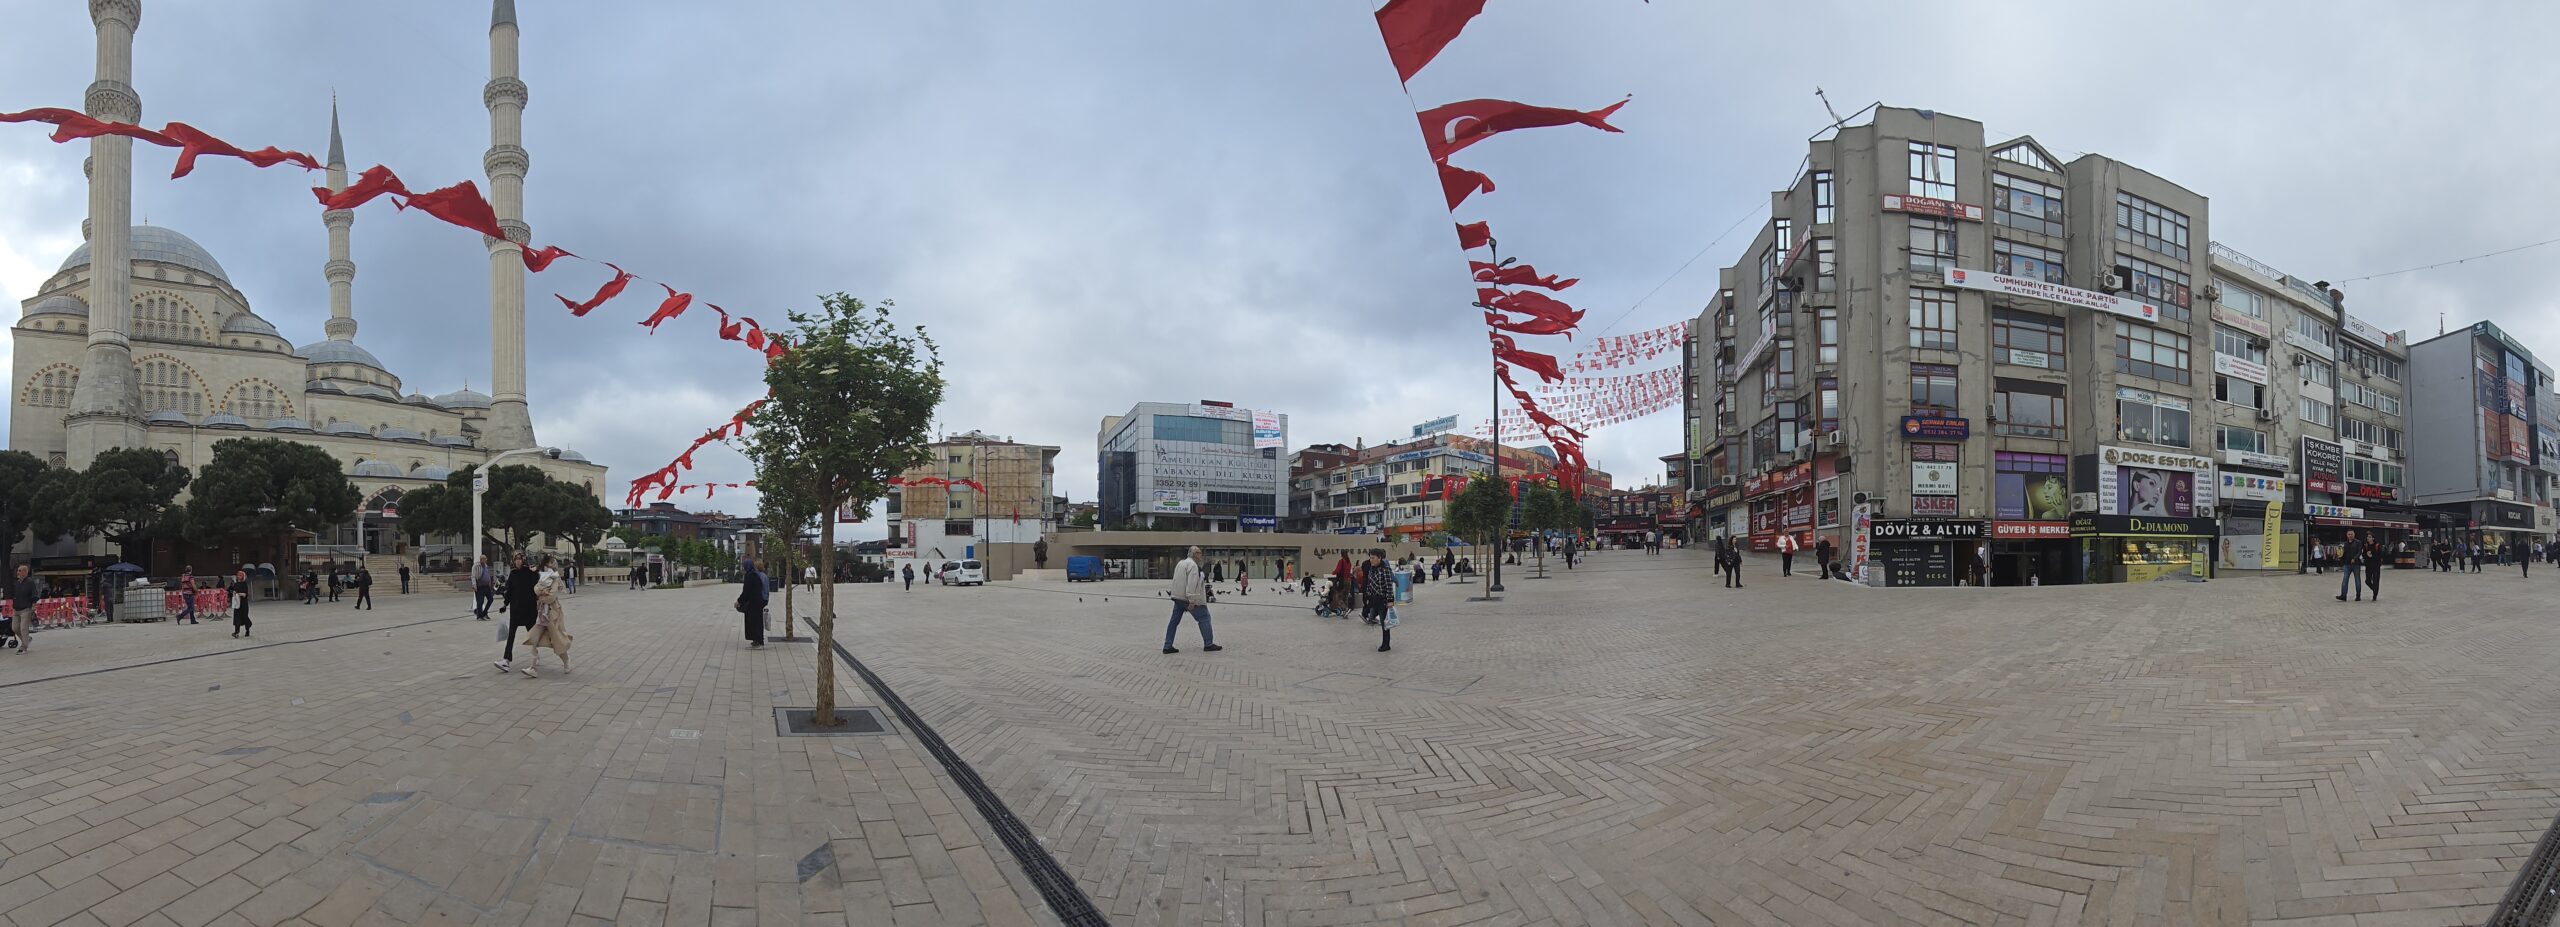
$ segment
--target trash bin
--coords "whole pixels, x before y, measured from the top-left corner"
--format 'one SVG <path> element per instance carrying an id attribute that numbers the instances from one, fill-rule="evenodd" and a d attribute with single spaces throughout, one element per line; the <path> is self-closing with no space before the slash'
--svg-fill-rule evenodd
<path id="1" fill-rule="evenodd" d="M 1395 583 L 1395 600 L 1400 603 L 1412 603 L 1412 577 L 1410 573 L 1398 571 L 1393 574 Z"/>

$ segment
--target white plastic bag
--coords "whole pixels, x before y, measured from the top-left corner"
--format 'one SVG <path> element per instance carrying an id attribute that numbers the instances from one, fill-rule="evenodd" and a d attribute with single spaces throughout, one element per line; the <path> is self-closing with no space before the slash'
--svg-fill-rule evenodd
<path id="1" fill-rule="evenodd" d="M 1400 617 L 1397 609 L 1391 606 L 1386 612 L 1384 619 L 1384 627 L 1391 629 L 1397 627 L 1400 623 Z"/>

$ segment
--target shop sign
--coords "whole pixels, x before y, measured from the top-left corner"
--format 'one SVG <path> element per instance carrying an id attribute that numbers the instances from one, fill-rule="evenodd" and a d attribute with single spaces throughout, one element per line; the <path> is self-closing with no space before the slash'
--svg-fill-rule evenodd
<path id="1" fill-rule="evenodd" d="M 1791 465 L 1768 473 L 1755 475 L 1746 483 L 1743 494 L 1747 499 L 1803 486 L 1811 482 L 1812 466 L 1810 461 Z"/>
<path id="2" fill-rule="evenodd" d="M 2320 343 L 2296 329 L 2289 327 L 2284 331 L 2284 339 L 2293 346 L 2309 354 L 2327 360 L 2335 360 L 2334 348 Z"/>
<path id="3" fill-rule="evenodd" d="M 1835 500 L 1840 496 L 1839 482 L 1836 478 L 1821 481 L 1816 484 L 1816 502 Z"/>
<path id="4" fill-rule="evenodd" d="M 1875 541 L 1979 540 L 1986 536 L 1987 528 L 1985 522 L 1954 520 L 1885 520 L 1873 522 L 1871 529 Z"/>
<path id="5" fill-rule="evenodd" d="M 1995 521 L 1991 527 L 1991 537 L 1998 539 L 2068 539 L 2072 533 L 2069 523 L 2053 521 Z"/>
<path id="6" fill-rule="evenodd" d="M 2305 504 L 2304 509 L 2306 515 L 2322 517 L 2360 519 L 2365 517 L 2365 510 L 2359 507 L 2318 504 Z"/>
<path id="7" fill-rule="evenodd" d="M 2265 365 L 2218 352 L 2214 354 L 2213 367 L 2216 373 L 2240 378 L 2263 386 L 2268 383 L 2269 370 Z"/>
<path id="8" fill-rule="evenodd" d="M 2301 439 L 2304 480 L 2306 489 L 2317 492 L 2342 493 L 2347 490 L 2342 475 L 2345 455 L 2342 447 L 2335 443 L 2306 436 Z"/>
<path id="9" fill-rule="evenodd" d="M 1951 495 L 1941 496 L 1913 496 L 1912 513 L 1916 516 L 1950 517 L 1956 515 L 1958 497 Z"/>
<path id="10" fill-rule="evenodd" d="M 2399 346 L 2399 339 L 2390 334 L 2384 332 L 2377 327 L 2351 315 L 2345 315 L 2344 320 L 2344 331 L 2373 345 L 2388 347 Z"/>
<path id="11" fill-rule="evenodd" d="M 2524 529 L 2530 529 L 2535 522 L 2531 507 L 2519 504 L 2498 502 L 2477 502 L 2478 513 L 2485 517 L 2479 519 L 2486 527 Z"/>
<path id="12" fill-rule="evenodd" d="M 2262 517 L 2260 560 L 2261 569 L 2281 569 L 2284 562 L 2283 553 L 2285 549 L 2282 539 L 2282 500 L 2267 501 Z"/>
<path id="13" fill-rule="evenodd" d="M 1984 210 L 1981 206 L 1922 196 L 1899 194 L 1884 194 L 1882 198 L 1882 211 L 1926 215 L 1980 222 L 1984 220 Z"/>
<path id="14" fill-rule="evenodd" d="M 1915 461 L 1910 464 L 1911 493 L 1916 496 L 1954 496 L 1957 492 L 1957 463 L 1941 461 Z"/>
<path id="15" fill-rule="evenodd" d="M 2220 497 L 2227 500 L 2233 499 L 2255 501 L 2281 501 L 2286 497 L 2287 481 L 2284 477 L 2272 477 L 2226 470 L 2219 473 Z"/>
<path id="16" fill-rule="evenodd" d="M 1355 477 L 1350 485 L 1355 489 L 1385 484 L 1386 476 L 1380 475 L 1378 476 L 1369 476 Z"/>
<path id="17" fill-rule="evenodd" d="M 2254 335 L 2262 339 L 2272 338 L 2272 329 L 2266 321 L 2250 317 L 2223 306 L 2217 306 L 2213 312 L 2213 318 L 2217 322 Z"/>
<path id="18" fill-rule="evenodd" d="M 1943 271 L 1943 280 L 1947 286 L 1993 292 L 2036 299 L 2104 312 L 2153 323 L 2159 322 L 2160 309 L 2155 305 L 2109 294 L 2069 287 L 2034 279 L 1959 268 L 1948 268 Z"/>
<path id="19" fill-rule="evenodd" d="M 2273 470 L 2282 472 L 2291 470 L 2291 461 L 2280 456 L 2236 450 L 2226 450 L 2223 454 L 2224 461 L 2231 465 Z M 2224 485 L 2230 485 L 2227 480 Z"/>
<path id="20" fill-rule="evenodd" d="M 1252 411 L 1227 405 L 1215 405 L 1196 403 L 1191 408 L 1191 415 L 1195 417 L 1232 421 L 1250 422 L 1252 418 Z"/>
<path id="21" fill-rule="evenodd" d="M 2347 486 L 2346 495 L 2354 498 L 2387 501 L 2396 500 L 2399 494 L 2396 487 L 2356 482 L 2349 482 Z"/>
<path id="22" fill-rule="evenodd" d="M 2050 369 L 2050 356 L 2047 352 L 2033 351 L 2013 348 L 2009 350 L 2008 363 L 2016 365 Z"/>
<path id="23" fill-rule="evenodd" d="M 1139 507 L 1140 513 L 1157 514 L 1190 514 L 1193 502 L 1205 502 L 1206 491 L 1170 490 L 1152 490 L 1150 499 Z"/>
<path id="24" fill-rule="evenodd" d="M 2214 504 L 2216 491 L 2215 462 L 2209 458 L 2173 451 L 2100 445 L 2098 456 L 2097 487 L 2101 513 L 2154 515 L 2178 518 L 2192 517 L 2195 511 L 2208 509 Z M 2127 471 L 2152 471 L 2157 475 L 2148 477 Z"/>
<path id="25" fill-rule="evenodd" d="M 1241 516 L 1239 520 L 1242 528 L 1249 529 L 1276 529 L 1278 525 L 1278 517 L 1270 516 Z"/>
<path id="26" fill-rule="evenodd" d="M 2533 357 L 2532 353 L 2494 324 L 2484 321 L 2473 324 L 2474 337 L 2491 339 L 2505 346 L 2509 353 L 2522 357 Z"/>
<path id="27" fill-rule="evenodd" d="M 1906 438 L 1965 438 L 1969 436 L 1969 420 L 1964 418 L 1923 415 L 1907 415 L 1902 418 L 1902 432 Z"/>
<path id="28" fill-rule="evenodd" d="M 1704 505 L 1711 509 L 1720 509 L 1734 504 L 1740 500 L 1740 491 L 1734 488 L 1725 487 L 1708 494 L 1703 501 Z"/>
<path id="29" fill-rule="evenodd" d="M 1352 515 L 1380 512 L 1386 507 L 1382 502 L 1366 504 L 1346 506 L 1339 510 L 1341 514 Z"/>
<path id="30" fill-rule="evenodd" d="M 2095 514 L 2074 516 L 2070 526 L 2074 535 L 2193 537 L 2210 537 L 2216 533 L 2215 522 L 2209 518 L 2165 518 L 2159 517 Z"/>
<path id="31" fill-rule="evenodd" d="M 1253 445 L 1256 449 L 1270 449 L 1282 447 L 1284 443 L 1283 434 L 1278 413 L 1269 411 L 1253 411 L 1250 416 Z"/>
<path id="32" fill-rule="evenodd" d="M 1430 435 L 1454 430 L 1459 416 L 1453 415 L 1448 415 L 1413 426 L 1412 436 L 1418 438 Z"/>

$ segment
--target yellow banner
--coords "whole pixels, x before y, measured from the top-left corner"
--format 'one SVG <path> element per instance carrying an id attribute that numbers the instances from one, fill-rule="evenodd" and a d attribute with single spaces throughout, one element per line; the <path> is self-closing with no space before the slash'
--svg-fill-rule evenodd
<path id="1" fill-rule="evenodd" d="M 2271 501 L 2266 504 L 2262 534 L 2262 564 L 2264 569 L 2274 570 L 2283 569 L 2288 552 L 2283 542 L 2282 525 L 2282 501 Z"/>

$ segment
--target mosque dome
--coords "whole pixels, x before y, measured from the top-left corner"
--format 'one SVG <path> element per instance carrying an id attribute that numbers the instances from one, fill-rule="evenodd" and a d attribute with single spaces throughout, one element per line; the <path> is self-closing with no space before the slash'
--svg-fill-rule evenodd
<path id="1" fill-rule="evenodd" d="M 586 456 L 572 449 L 566 449 L 562 449 L 558 459 L 567 462 L 591 462 Z"/>
<path id="2" fill-rule="evenodd" d="M 470 440 L 464 437 L 456 435 L 440 435 L 429 439 L 428 443 L 435 446 L 458 448 L 468 448 L 472 446 Z"/>
<path id="3" fill-rule="evenodd" d="M 391 400 L 398 400 L 398 394 L 386 388 L 372 384 L 359 382 L 347 384 L 342 391 L 349 394 Z"/>
<path id="4" fill-rule="evenodd" d="M 321 430 L 321 434 L 342 436 L 361 437 L 370 437 L 374 435 L 369 430 L 352 422 L 340 421 L 327 424 Z"/>
<path id="5" fill-rule="evenodd" d="M 380 431 L 374 436 L 382 440 L 412 442 L 423 443 L 425 439 L 423 435 L 411 430 L 397 426 L 387 426 Z"/>
<path id="6" fill-rule="evenodd" d="M 286 417 L 268 420 L 264 426 L 267 430 L 292 432 L 309 433 L 314 429 L 301 419 L 293 417 Z"/>
<path id="7" fill-rule="evenodd" d="M 490 409 L 494 401 L 490 395 L 466 388 L 435 397 L 435 402 L 448 409 Z"/>
<path id="8" fill-rule="evenodd" d="M 374 460 L 362 460 L 353 467 L 350 475 L 360 477 L 383 477 L 396 478 L 406 476 L 399 467 L 386 461 Z"/>
<path id="9" fill-rule="evenodd" d="M 230 283 L 228 276 L 209 251 L 188 236 L 170 229 L 138 224 L 131 229 L 131 258 L 135 261 L 155 261 L 173 264 L 205 273 L 226 284 Z M 91 244 L 84 242 L 63 262 L 58 272 L 88 266 L 91 262 Z"/>
<path id="10" fill-rule="evenodd" d="M 441 481 L 449 479 L 453 472 L 450 468 L 430 465 L 423 465 L 412 470 L 409 475 L 414 478 Z"/>
<path id="11" fill-rule="evenodd" d="M 378 370 L 387 370 L 375 356 L 352 341 L 323 340 L 296 348 L 296 354 L 306 359 L 307 364 L 315 366 L 327 364 L 358 364 Z"/>
<path id="12" fill-rule="evenodd" d="M 412 393 L 401 400 L 405 403 L 433 408 L 442 408 L 435 400 L 422 394 Z"/>
<path id="13" fill-rule="evenodd" d="M 265 320 L 247 312 L 241 312 L 230 316 L 222 325 L 221 332 L 227 334 L 246 334 L 274 338 L 282 340 L 283 336 L 274 326 Z"/>
<path id="14" fill-rule="evenodd" d="M 77 297 L 66 293 L 46 297 L 27 310 L 24 315 L 29 317 L 43 315 L 59 315 L 85 318 L 88 314 L 88 309 L 85 303 Z"/>
<path id="15" fill-rule="evenodd" d="M 206 416 L 198 425 L 204 428 L 223 428 L 246 429 L 250 427 L 248 422 L 239 416 L 227 411 L 222 411 Z"/>
<path id="16" fill-rule="evenodd" d="M 145 415 L 146 423 L 157 424 L 166 424 L 187 425 L 192 423 L 184 414 L 174 410 L 167 409 L 153 410 Z"/>

